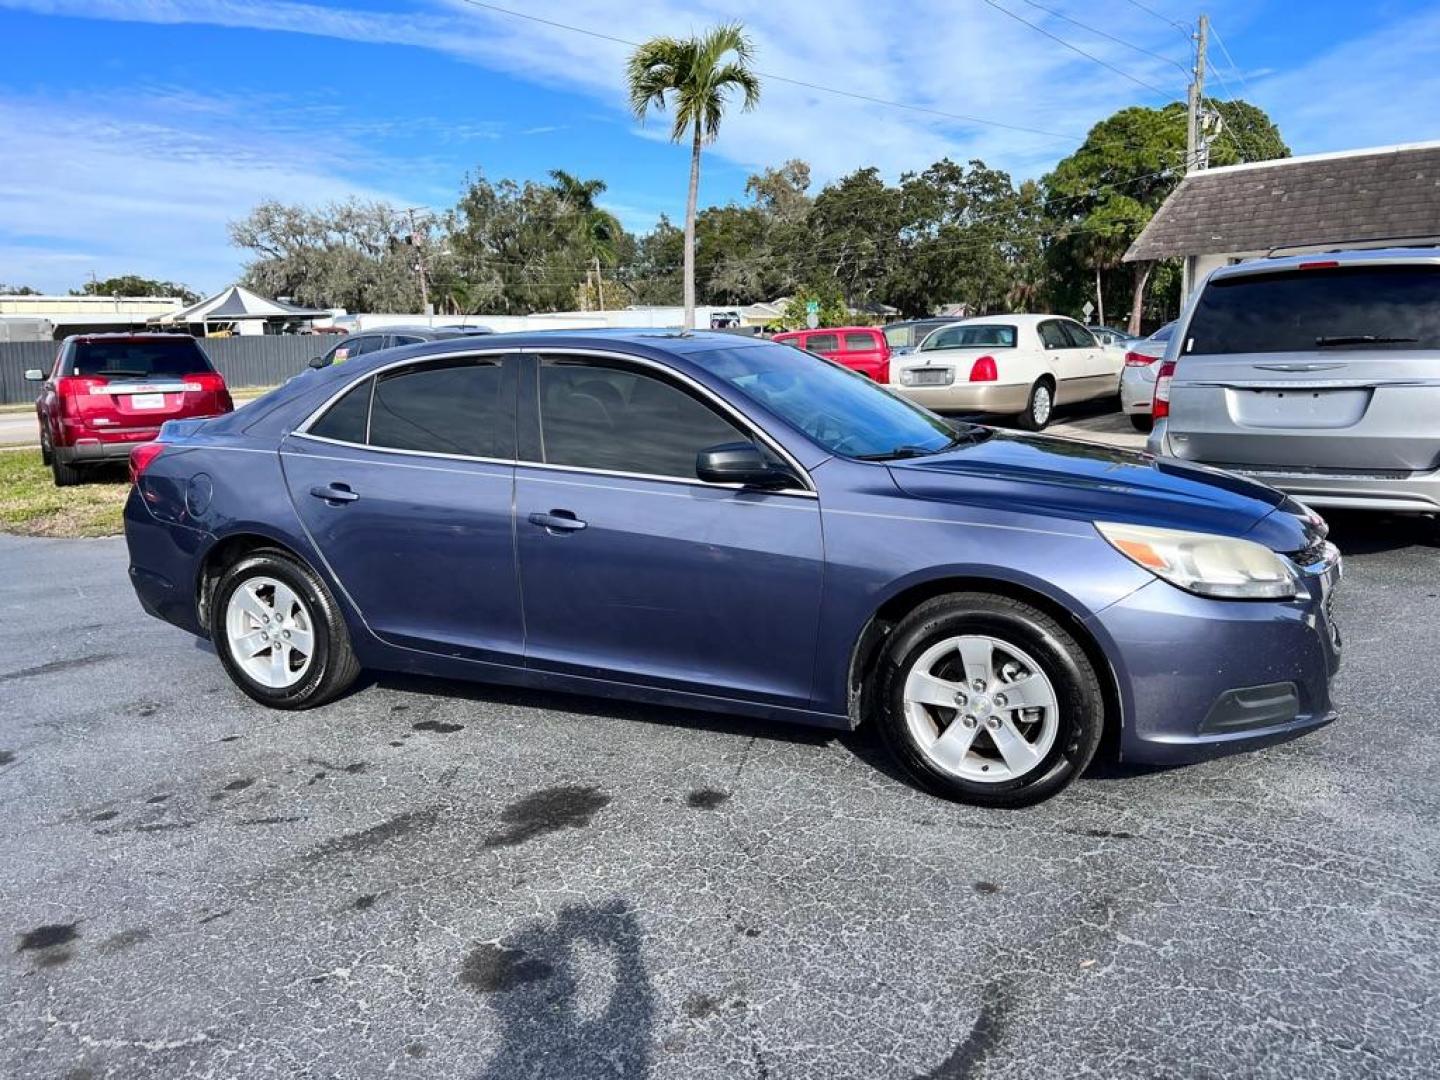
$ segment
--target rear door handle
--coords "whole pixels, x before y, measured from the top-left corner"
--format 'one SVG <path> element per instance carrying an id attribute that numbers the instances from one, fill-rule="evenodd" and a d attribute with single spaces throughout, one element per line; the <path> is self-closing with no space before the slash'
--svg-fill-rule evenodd
<path id="1" fill-rule="evenodd" d="M 530 523 L 544 528 L 553 533 L 573 532 L 585 529 L 588 523 L 578 519 L 573 512 L 566 510 L 553 509 L 547 513 L 536 512 L 529 515 L 528 519 Z"/>
<path id="2" fill-rule="evenodd" d="M 334 483 L 324 486 L 316 486 L 311 488 L 310 495 L 333 504 L 346 503 L 358 500 L 359 495 L 351 490 L 348 485 L 341 483 Z"/>

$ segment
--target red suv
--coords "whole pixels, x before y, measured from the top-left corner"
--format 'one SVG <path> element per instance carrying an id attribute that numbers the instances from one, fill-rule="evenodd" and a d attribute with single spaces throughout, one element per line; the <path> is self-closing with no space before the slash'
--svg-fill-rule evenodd
<path id="1" fill-rule="evenodd" d="M 890 349 L 882 330 L 872 327 L 842 327 L 785 332 L 774 335 L 774 341 L 793 345 L 824 357 L 861 373 L 882 384 L 889 382 Z"/>
<path id="2" fill-rule="evenodd" d="M 77 484 L 84 465 L 127 460 L 133 446 L 154 440 L 165 420 L 211 417 L 234 410 L 225 382 L 193 337 L 175 334 L 97 334 L 66 337 L 48 379 L 40 368 L 27 370 L 26 379 L 45 382 L 36 404 L 43 460 L 51 467 L 57 487 Z"/>

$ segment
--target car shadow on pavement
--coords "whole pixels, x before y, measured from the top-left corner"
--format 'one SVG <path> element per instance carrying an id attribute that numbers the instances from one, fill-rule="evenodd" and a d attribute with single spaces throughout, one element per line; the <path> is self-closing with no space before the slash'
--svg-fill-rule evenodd
<path id="1" fill-rule="evenodd" d="M 568 906 L 559 911 L 552 926 L 540 921 L 501 941 L 477 943 L 462 963 L 458 981 L 465 989 L 492 999 L 501 1026 L 499 1048 L 481 1075 L 481 1080 L 533 1076 L 565 1077 L 569 1080 L 640 1078 L 649 1074 L 656 997 L 643 960 L 641 930 L 635 914 L 623 900 Z"/>
<path id="2" fill-rule="evenodd" d="M 1432 515 L 1379 514 L 1350 511 L 1321 511 L 1331 528 L 1329 539 L 1346 555 L 1374 554 L 1414 547 L 1440 548 L 1440 517 Z"/>

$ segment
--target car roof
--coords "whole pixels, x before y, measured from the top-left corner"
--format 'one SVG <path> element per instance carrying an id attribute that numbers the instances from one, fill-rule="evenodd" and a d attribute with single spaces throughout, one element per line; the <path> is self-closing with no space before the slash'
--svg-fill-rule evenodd
<path id="1" fill-rule="evenodd" d="M 1440 265 L 1440 247 L 1418 247 L 1414 248 L 1387 248 L 1356 250 L 1342 250 L 1250 260 L 1232 265 L 1218 268 L 1210 274 L 1210 280 L 1234 277 L 1278 273 L 1325 264 L 1344 266 L 1385 265 Z"/>
<path id="2" fill-rule="evenodd" d="M 112 331 L 76 334 L 66 336 L 61 342 L 113 341 L 126 340 L 184 340 L 197 341 L 194 337 L 187 333 L 143 332 Z"/>
<path id="3" fill-rule="evenodd" d="M 369 329 L 356 331 L 351 334 L 355 337 L 372 334 L 399 333 L 426 335 L 435 339 L 471 335 L 489 335 L 493 332 L 488 327 L 434 326 L 398 324 L 374 327 Z"/>
<path id="4" fill-rule="evenodd" d="M 851 325 L 852 326 L 804 328 L 792 331 L 784 331 L 776 335 L 776 337 L 815 333 L 832 333 L 866 331 L 882 332 L 884 328 L 882 327 Z"/>
<path id="5" fill-rule="evenodd" d="M 998 323 L 1011 323 L 1024 326 L 1035 326 L 1041 322 L 1056 319 L 1062 319 L 1074 322 L 1075 320 L 1069 316 L 1054 314 L 1016 313 L 1012 314 L 999 314 L 983 316 L 975 316 L 957 320 L 951 325 L 990 325 Z"/>

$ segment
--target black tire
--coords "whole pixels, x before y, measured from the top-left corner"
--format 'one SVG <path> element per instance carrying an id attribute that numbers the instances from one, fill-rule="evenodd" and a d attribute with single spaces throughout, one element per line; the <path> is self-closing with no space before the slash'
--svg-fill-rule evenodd
<path id="1" fill-rule="evenodd" d="M 1136 413 L 1130 415 L 1130 420 L 1135 430 L 1142 433 L 1150 433 L 1153 429 L 1153 418 L 1151 414 L 1144 414 Z"/>
<path id="2" fill-rule="evenodd" d="M 900 622 L 891 635 L 879 672 L 879 692 L 875 697 L 875 721 L 894 758 L 921 786 L 943 797 L 978 806 L 1015 808 L 1035 804 L 1060 792 L 1086 769 L 1100 744 L 1105 720 L 1104 699 L 1096 672 L 1076 640 L 1054 619 L 1029 604 L 988 593 L 955 593 L 927 601 Z M 973 781 L 947 771 L 929 759 L 911 731 L 903 708 L 906 677 L 924 652 L 947 637 L 980 634 L 1017 647 L 1033 658 L 1049 681 L 1055 695 L 1057 728 L 1052 746 L 1036 766 L 1017 778 L 998 782 Z"/>
<path id="3" fill-rule="evenodd" d="M 209 607 L 211 640 L 227 673 L 240 689 L 256 701 L 273 708 L 295 710 L 321 705 L 343 693 L 356 679 L 361 669 L 351 646 L 344 617 L 327 587 L 311 569 L 283 550 L 263 549 L 250 553 L 225 570 L 216 587 Z M 244 582 L 258 576 L 270 577 L 287 585 L 305 605 L 312 624 L 314 647 L 309 669 L 295 685 L 273 689 L 255 680 L 242 668 L 232 651 L 226 629 L 226 613 L 232 595 Z"/>
<path id="4" fill-rule="evenodd" d="M 42 428 L 40 440 L 42 463 L 45 467 L 52 466 L 53 452 L 51 448 L 49 437 Z"/>
<path id="5" fill-rule="evenodd" d="M 1016 420 L 1022 429 L 1029 431 L 1041 431 L 1048 425 L 1053 415 L 1055 386 L 1048 378 L 1041 378 L 1032 386 L 1025 409 Z M 1048 408 L 1040 407 L 1048 401 Z"/>
<path id="6" fill-rule="evenodd" d="M 82 470 L 70 464 L 61 461 L 59 457 L 52 450 L 50 465 L 55 486 L 60 487 L 74 486 L 82 483 L 84 478 Z"/>

